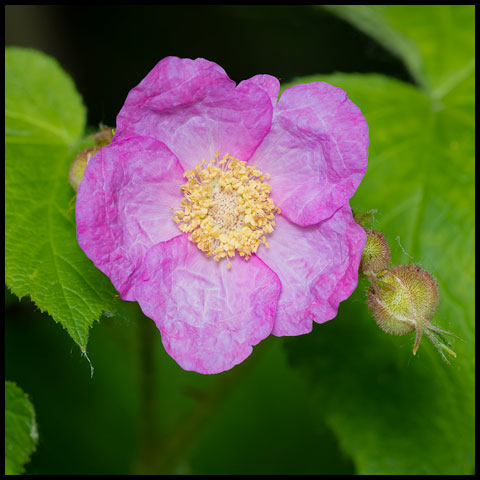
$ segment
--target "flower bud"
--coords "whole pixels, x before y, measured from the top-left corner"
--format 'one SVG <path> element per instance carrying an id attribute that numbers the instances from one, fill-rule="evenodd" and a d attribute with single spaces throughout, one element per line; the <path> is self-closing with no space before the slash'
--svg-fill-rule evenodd
<path id="1" fill-rule="evenodd" d="M 391 260 L 389 246 L 387 243 L 383 234 L 370 230 L 365 230 L 367 235 L 366 244 L 362 253 L 360 267 L 363 274 L 366 275 L 375 274 L 387 270 Z"/>
<path id="2" fill-rule="evenodd" d="M 111 143 L 114 134 L 114 130 L 108 127 L 103 129 L 92 137 L 95 144 L 96 145 L 80 152 L 78 154 L 72 163 L 69 172 L 69 181 L 75 191 L 77 191 L 84 174 L 85 169 L 90 159 L 103 147 Z"/>
<path id="3" fill-rule="evenodd" d="M 357 211 L 352 210 L 354 221 L 361 226 L 364 227 L 373 220 L 375 215 L 378 211 L 376 209 L 372 209 L 363 213 L 360 213 Z"/>
<path id="4" fill-rule="evenodd" d="M 114 134 L 114 130 L 110 127 L 106 127 L 92 137 L 94 142 L 96 146 L 101 148 L 102 147 L 107 145 L 111 143 Z"/>
<path id="5" fill-rule="evenodd" d="M 431 324 L 431 321 L 439 303 L 438 285 L 430 274 L 417 265 L 400 265 L 393 267 L 382 276 L 378 289 L 381 293 L 381 297 L 373 286 L 367 290 L 367 304 L 379 327 L 387 333 L 395 335 L 404 335 L 416 330 L 416 337 L 413 352 L 415 355 L 424 332 L 442 355 L 444 359 L 448 362 L 443 353 L 442 348 L 455 357 L 453 352 L 443 343 L 444 339 L 441 334 L 452 334 Z"/>
<path id="6" fill-rule="evenodd" d="M 394 267 L 383 276 L 380 286 L 382 293 L 382 300 L 378 299 L 374 290 L 370 288 L 367 292 L 367 303 L 377 323 L 385 332 L 395 335 L 403 335 L 414 330 L 417 322 L 423 323 L 431 319 L 438 304 L 438 292 L 436 284 L 432 276 L 415 265 L 401 265 Z M 387 289 L 386 285 L 393 285 L 395 290 Z"/>
<path id="7" fill-rule="evenodd" d="M 69 172 L 69 179 L 70 183 L 76 192 L 84 174 L 84 171 L 91 157 L 97 153 L 101 149 L 98 147 L 92 147 L 94 148 L 89 148 L 78 153 L 78 154 L 71 165 Z"/>

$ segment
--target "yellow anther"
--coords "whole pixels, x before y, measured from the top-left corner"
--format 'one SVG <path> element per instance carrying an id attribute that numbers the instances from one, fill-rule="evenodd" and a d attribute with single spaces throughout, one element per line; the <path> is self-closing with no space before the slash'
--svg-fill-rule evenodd
<path id="1" fill-rule="evenodd" d="M 269 248 L 265 235 L 273 232 L 275 213 L 280 211 L 269 197 L 271 186 L 263 181 L 263 173 L 256 168 L 225 153 L 220 161 L 218 149 L 208 165 L 204 159 L 192 169 L 183 174 L 188 180 L 180 188 L 185 197 L 181 200 L 181 209 L 175 212 L 173 218 L 182 232 L 190 233 L 189 239 L 208 257 L 213 257 L 216 262 L 224 258 L 233 258 L 236 251 L 247 260 L 256 252 L 261 243 Z M 231 269 L 230 261 L 226 268 Z M 271 178 L 267 173 L 266 178 Z"/>
<path id="2" fill-rule="evenodd" d="M 231 265 L 232 266 L 231 262 L 228 262 L 227 267 L 227 269 L 231 269 Z"/>

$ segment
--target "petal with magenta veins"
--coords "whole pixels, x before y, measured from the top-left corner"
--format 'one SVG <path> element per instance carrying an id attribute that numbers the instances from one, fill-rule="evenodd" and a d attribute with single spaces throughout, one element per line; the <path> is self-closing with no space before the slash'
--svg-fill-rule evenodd
<path id="1" fill-rule="evenodd" d="M 200 58 L 194 60 L 168 57 L 158 63 L 136 88 L 131 90 L 117 118 L 117 126 L 114 141 L 136 134 L 150 136 L 165 143 L 176 156 L 185 170 L 193 169 L 204 157 L 207 162 L 219 151 L 221 155 L 230 154 L 241 160 L 247 161 L 270 129 L 273 109 L 268 93 L 253 82 L 236 87 L 235 82 L 228 77 L 223 69 L 214 63 Z"/>
<path id="2" fill-rule="evenodd" d="M 248 163 L 254 163 L 264 173 L 270 172 L 272 189 L 271 197 L 289 220 L 303 226 L 315 224 L 329 217 L 350 199 L 361 181 L 366 170 L 368 154 L 368 126 L 359 108 L 349 100 L 345 92 L 324 82 L 315 82 L 292 86 L 283 92 L 274 110 L 272 128 Z"/>
<path id="3" fill-rule="evenodd" d="M 282 290 L 278 303 L 276 318 L 272 333 L 277 336 L 290 336 L 308 333 L 312 330 L 312 322 L 322 323 L 336 316 L 339 303 L 349 297 L 356 287 L 358 279 L 358 270 L 362 251 L 366 242 L 366 235 L 363 229 L 354 222 L 351 211 L 348 205 L 338 211 L 330 218 L 318 224 L 306 227 L 299 226 L 280 216 L 275 217 L 277 225 L 269 240 L 269 250 L 262 246 L 256 254 L 278 275 L 282 284 Z"/>
<path id="4" fill-rule="evenodd" d="M 279 80 L 275 77 L 267 74 L 259 74 L 241 82 L 237 88 L 244 87 L 248 85 L 253 84 L 264 90 L 269 96 L 273 107 L 277 104 L 280 88 L 280 84 Z"/>
<path id="5" fill-rule="evenodd" d="M 76 207 L 77 237 L 80 246 L 97 267 L 109 277 L 124 300 L 135 300 L 132 289 L 132 282 L 148 248 L 159 242 L 168 240 L 180 233 L 173 219 L 173 211 L 171 207 L 179 206 L 182 196 L 179 186 L 182 182 L 183 171 L 175 156 L 164 144 L 149 137 L 133 137 L 104 146 L 89 162 L 77 192 Z"/>
<path id="6" fill-rule="evenodd" d="M 159 243 L 150 249 L 145 258 L 144 270 L 136 282 L 136 296 L 144 314 L 154 320 L 161 333 L 163 343 L 167 351 L 183 369 L 204 373 L 217 373 L 231 368 L 250 355 L 252 347 L 270 334 L 273 326 L 278 297 L 281 289 L 281 284 L 276 274 L 254 255 L 248 262 L 238 256 L 231 260 L 232 267 L 228 269 L 226 261 L 217 262 L 207 257 L 184 234 L 165 242 Z"/>

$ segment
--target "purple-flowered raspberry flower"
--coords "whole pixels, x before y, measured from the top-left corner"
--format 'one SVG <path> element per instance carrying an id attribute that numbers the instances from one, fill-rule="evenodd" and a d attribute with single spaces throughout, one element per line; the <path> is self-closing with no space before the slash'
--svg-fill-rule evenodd
<path id="1" fill-rule="evenodd" d="M 119 114 L 113 141 L 90 160 L 77 193 L 76 212 L 78 243 L 96 266 L 109 277 L 123 300 L 138 301 L 144 313 L 155 321 L 167 351 L 184 369 L 213 374 L 232 368 L 250 355 L 253 346 L 272 333 L 277 336 L 298 335 L 311 332 L 313 321 L 320 323 L 336 317 L 339 302 L 349 297 L 355 288 L 361 255 L 366 239 L 364 230 L 354 222 L 348 201 L 360 183 L 367 167 L 368 127 L 358 107 L 351 102 L 343 90 L 322 82 L 297 85 L 285 90 L 278 101 L 279 81 L 270 75 L 257 75 L 236 85 L 217 64 L 199 58 L 195 60 L 165 57 L 129 94 Z"/>

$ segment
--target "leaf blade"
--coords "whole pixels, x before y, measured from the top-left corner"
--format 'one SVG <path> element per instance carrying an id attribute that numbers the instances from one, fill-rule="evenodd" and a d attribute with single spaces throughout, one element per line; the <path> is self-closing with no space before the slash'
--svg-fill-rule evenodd
<path id="1" fill-rule="evenodd" d="M 6 265 L 5 272 L 7 285 L 19 298 L 28 294 L 40 309 L 47 312 L 65 327 L 75 342 L 85 351 L 90 327 L 103 311 L 115 309 L 115 291 L 108 280 L 87 258 L 78 245 L 72 204 L 74 193 L 68 182 L 68 172 L 76 146 L 81 140 L 85 122 L 85 109 L 72 81 L 53 59 L 39 52 L 15 48 L 6 48 L 6 143 L 5 147 L 6 163 L 5 245 Z"/>
<path id="2" fill-rule="evenodd" d="M 17 475 L 22 473 L 24 468 L 24 464 L 28 461 L 31 455 L 35 450 L 38 439 L 37 427 L 34 408 L 27 396 L 15 383 L 7 381 L 5 383 L 5 475 Z"/>
<path id="3" fill-rule="evenodd" d="M 474 272 L 474 208 L 474 124 L 459 124 L 449 111 L 458 104 L 445 97 L 441 110 L 436 102 L 413 86 L 378 75 L 338 75 L 303 78 L 297 82 L 324 81 L 344 89 L 365 115 L 370 131 L 369 164 L 366 175 L 351 202 L 353 207 L 363 211 L 374 208 L 379 211 L 374 228 L 385 233 L 392 250 L 392 263 L 419 262 L 438 279 L 440 303 L 435 322 L 460 336 L 465 341 L 454 344 L 457 357 L 448 368 L 431 345 L 423 341 L 417 356 L 412 358 L 413 337 L 392 338 L 380 331 L 367 309 L 361 287 L 343 306 L 336 321 L 316 327 L 312 335 L 288 341 L 290 361 L 310 380 L 316 405 L 339 438 L 343 447 L 353 458 L 360 474 L 470 474 L 474 464 Z M 472 105 L 466 105 L 466 115 L 473 111 Z M 396 242 L 395 234 L 400 236 L 400 243 Z"/>
<path id="4" fill-rule="evenodd" d="M 472 5 L 329 5 L 321 7 L 349 22 L 376 40 L 402 59 L 416 81 L 435 98 L 441 98 L 447 90 L 453 88 L 463 77 L 472 73 L 475 66 L 475 49 L 472 41 L 475 28 L 475 9 Z"/>

